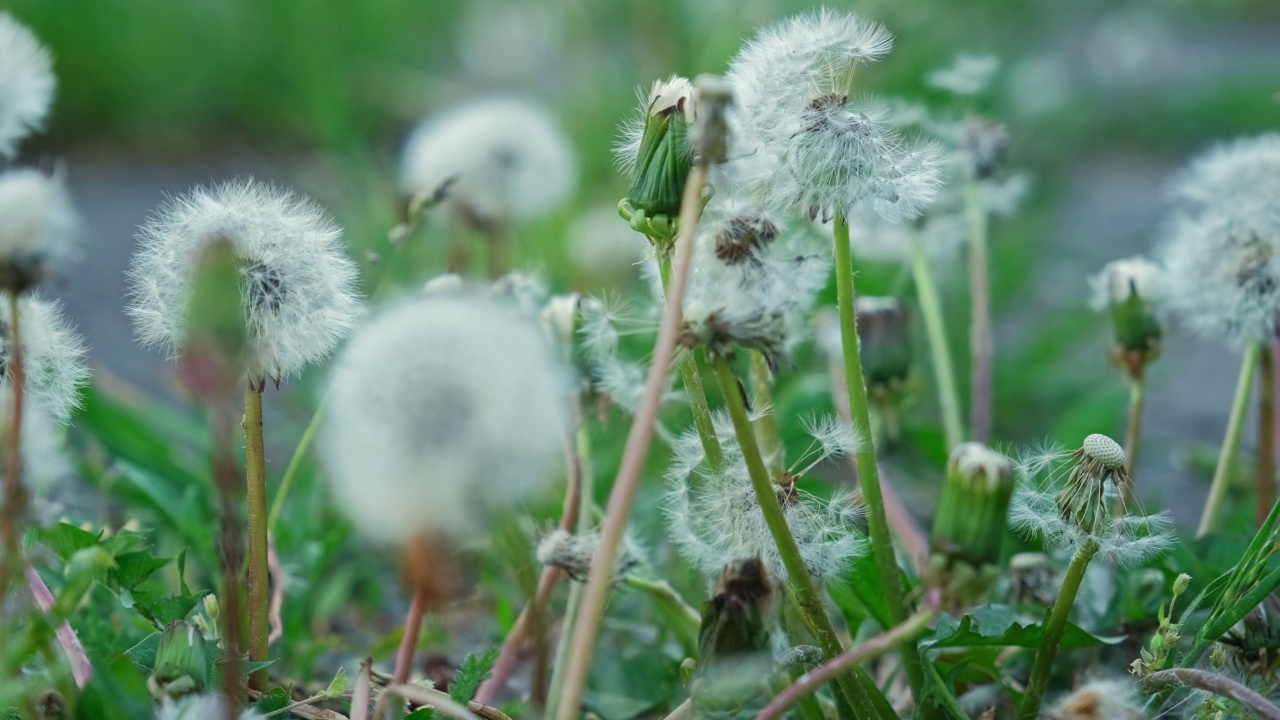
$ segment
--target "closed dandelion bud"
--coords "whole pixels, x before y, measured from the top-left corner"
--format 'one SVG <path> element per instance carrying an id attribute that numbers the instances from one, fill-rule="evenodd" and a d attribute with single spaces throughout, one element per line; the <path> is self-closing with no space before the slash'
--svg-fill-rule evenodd
<path id="1" fill-rule="evenodd" d="M 778 625 L 778 608 L 782 599 L 775 590 L 775 582 L 758 557 L 729 562 L 723 569 L 704 608 L 699 637 L 697 674 L 690 691 L 694 704 L 701 711 L 740 709 L 758 695 L 763 688 L 761 677 L 772 667 L 772 637 Z"/>
<path id="2" fill-rule="evenodd" d="M 1135 257 L 1110 263 L 1091 281 L 1094 291 L 1093 307 L 1110 312 L 1113 328 L 1113 360 L 1133 377 L 1140 374 L 1143 367 L 1158 357 L 1163 329 L 1160 314 L 1160 288 L 1162 271 L 1158 266 L 1142 257 Z"/>
<path id="3" fill-rule="evenodd" d="M 873 401 L 895 404 L 901 400 L 912 369 L 912 350 L 908 330 L 907 308 L 897 298 L 861 296 L 856 299 L 857 326 L 868 393 Z"/>
<path id="4" fill-rule="evenodd" d="M 983 445 L 971 442 L 962 444 L 954 450 L 948 463 L 945 481 L 934 522 L 929 569 L 931 584 L 942 588 L 948 600 L 962 605 L 981 601 L 998 575 L 998 565 L 1010 500 L 1014 486 L 1013 466 L 1008 459 Z"/>
<path id="5" fill-rule="evenodd" d="M 616 149 L 620 164 L 629 171 L 632 179 L 627 198 L 632 206 L 650 216 L 664 215 L 674 219 L 678 215 L 685 185 L 694 160 L 694 149 L 690 134 L 690 122 L 693 116 L 692 99 L 693 87 L 685 77 L 673 76 L 667 80 L 655 82 L 647 95 L 642 97 L 643 119 L 624 127 L 624 137 Z"/>
<path id="6" fill-rule="evenodd" d="M 171 622 L 161 635 L 156 652 L 154 669 L 147 682 L 148 688 L 155 700 L 174 699 L 202 692 L 208 683 L 208 672 L 204 637 L 196 626 L 181 620 Z"/>

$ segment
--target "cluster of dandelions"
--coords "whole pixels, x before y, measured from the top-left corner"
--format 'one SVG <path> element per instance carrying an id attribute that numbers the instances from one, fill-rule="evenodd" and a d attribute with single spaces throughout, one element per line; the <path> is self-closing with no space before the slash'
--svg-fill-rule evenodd
<path id="1" fill-rule="evenodd" d="M 708 578 L 715 578 L 728 563 L 745 558 L 760 558 L 770 573 L 785 580 L 788 574 L 755 493 L 741 449 L 728 417 L 718 413 L 713 421 L 723 452 L 723 463 L 719 471 L 707 466 L 702 442 L 692 430 L 675 439 L 673 457 L 666 474 L 668 489 L 664 502 L 668 533 L 679 553 Z M 837 576 L 866 551 L 866 543 L 859 529 L 860 510 L 853 497 L 839 492 L 826 501 L 798 488 L 795 481 L 826 460 L 850 455 L 863 443 L 851 426 L 831 416 L 807 419 L 804 424 L 812 442 L 774 485 L 782 510 L 806 568 L 816 581 Z M 755 407 L 755 416 L 773 411 L 767 407 Z"/>
<path id="2" fill-rule="evenodd" d="M 1122 484 L 1129 482 L 1124 466 L 1124 452 L 1112 439 L 1097 434 L 1088 436 L 1079 450 L 1067 451 L 1057 448 L 1048 448 L 1021 458 L 1018 464 L 1019 483 L 1010 502 L 1010 525 L 1027 535 L 1042 537 L 1049 545 L 1071 551 L 1093 543 L 1097 546 L 1096 557 L 1124 566 L 1138 565 L 1169 550 L 1175 544 L 1171 518 L 1167 512 L 1146 514 L 1136 505 L 1116 510 Z"/>

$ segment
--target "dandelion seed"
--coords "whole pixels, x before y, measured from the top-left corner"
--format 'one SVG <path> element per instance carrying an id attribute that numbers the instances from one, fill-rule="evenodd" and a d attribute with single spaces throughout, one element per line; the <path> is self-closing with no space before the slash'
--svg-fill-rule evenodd
<path id="1" fill-rule="evenodd" d="M 61 181 L 34 170 L 18 169 L 0 174 L 0 253 L 0 286 L 20 292 L 37 283 L 48 266 L 66 259 L 72 252 L 72 243 L 79 221 Z"/>
<path id="2" fill-rule="evenodd" d="M 722 412 L 713 418 L 724 456 L 723 468 L 717 473 L 706 468 L 701 443 L 694 431 L 682 435 L 673 446 L 673 460 L 667 473 L 669 487 L 664 503 L 669 535 L 680 553 L 707 577 L 716 577 L 725 565 L 741 558 L 759 558 L 771 574 L 784 579 L 789 577 L 761 510 L 730 421 Z M 795 480 L 804 473 L 794 468 L 785 475 L 785 484 L 777 486 L 779 501 L 806 568 L 816 581 L 836 576 L 865 551 L 865 541 L 857 530 L 858 511 L 848 496 L 838 494 L 826 502 L 796 488 Z M 829 420 L 809 424 L 826 437 L 814 440 L 824 451 L 804 459 L 811 466 L 828 458 L 827 447 L 856 445 L 846 431 L 834 432 Z"/>
<path id="3" fill-rule="evenodd" d="M 186 306 L 196 262 L 207 245 L 223 238 L 231 243 L 240 262 L 242 302 L 249 338 L 247 378 L 259 381 L 286 378 L 329 355 L 352 328 L 359 304 L 354 288 L 356 270 L 341 241 L 341 231 L 321 208 L 287 190 L 246 179 L 194 190 L 163 205 L 138 232 L 140 246 L 130 266 L 131 302 L 128 310 L 142 343 L 162 348 L 171 358 L 179 356 L 185 341 Z"/>
<path id="4" fill-rule="evenodd" d="M 86 348 L 83 340 L 64 317 L 58 303 L 27 295 L 18 300 L 24 372 L 24 390 L 30 401 L 60 424 L 65 424 L 80 405 L 80 390 L 86 383 L 90 373 L 85 363 Z M 10 392 L 11 331 L 12 317 L 7 303 L 0 310 L 0 390 L 7 396 Z"/>
<path id="5" fill-rule="evenodd" d="M 1062 699 L 1046 715 L 1051 720 L 1143 720 L 1147 716 L 1132 683 L 1113 680 L 1092 680 Z"/>
<path id="6" fill-rule="evenodd" d="M 543 107 L 516 97 L 493 97 L 463 104 L 426 119 L 414 130 L 401 157 L 401 188 L 409 194 L 432 196 L 442 192 L 456 211 L 480 227 L 534 218 L 556 209 L 570 197 L 577 183 L 576 161 L 571 143 L 556 121 Z"/>
<path id="7" fill-rule="evenodd" d="M 10 157 L 15 154 L 17 143 L 33 131 L 40 129 L 54 95 L 56 80 L 52 71 L 52 57 L 27 27 L 20 23 L 8 12 L 0 12 L 0 157 Z"/>
<path id="8" fill-rule="evenodd" d="M 1139 507 L 1118 517 L 1110 511 L 1121 484 L 1128 482 L 1124 451 L 1110 438 L 1095 434 L 1088 437 L 1081 448 L 1071 453 L 1035 457 L 1019 466 L 1021 480 L 1012 500 L 1010 512 L 1011 525 L 1031 535 L 1042 535 L 1047 543 L 1073 549 L 1092 541 L 1098 545 L 1098 557 L 1123 565 L 1135 565 L 1162 553 L 1172 546 L 1171 520 L 1167 513 L 1144 515 Z"/>
<path id="9" fill-rule="evenodd" d="M 420 298 L 382 314 L 355 335 L 338 362 L 330 387 L 330 408 L 320 444 L 326 474 L 340 506 L 366 535 L 379 542 L 403 541 L 422 533 L 464 534 L 485 516 L 483 511 L 496 503 L 510 503 L 545 480 L 551 464 L 557 458 L 567 424 L 568 377 L 536 323 L 507 303 L 473 293 Z"/>
<path id="10" fill-rule="evenodd" d="M 735 132 L 734 158 L 739 182 L 768 205 L 800 213 L 829 217 L 837 211 L 847 216 L 861 205 L 894 222 L 915 218 L 932 199 L 941 183 L 940 154 L 933 144 L 908 141 L 889 125 L 883 109 L 850 100 L 850 85 L 855 66 L 881 58 L 891 48 L 892 38 L 884 28 L 854 15 L 825 10 L 799 16 L 761 30 L 731 61 L 728 77 L 737 94 L 731 117 Z"/>
<path id="11" fill-rule="evenodd" d="M 1228 142 L 1201 155 L 1173 182 L 1170 194 L 1175 204 L 1162 249 L 1168 304 L 1194 331 L 1210 337 L 1224 338 L 1236 348 L 1275 337 L 1280 306 L 1280 214 L 1274 200 L 1280 189 L 1280 132 Z"/>

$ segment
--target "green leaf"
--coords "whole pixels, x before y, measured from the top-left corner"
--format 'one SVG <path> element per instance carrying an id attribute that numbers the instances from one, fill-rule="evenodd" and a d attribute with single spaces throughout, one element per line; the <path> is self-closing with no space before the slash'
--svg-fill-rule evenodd
<path id="1" fill-rule="evenodd" d="M 944 614 L 939 617 L 933 636 L 924 640 L 921 647 L 930 648 L 999 646 L 1006 647 L 1038 647 L 1043 637 L 1044 629 L 1041 623 L 1022 623 L 1017 613 L 1011 606 L 993 604 L 976 607 L 958 621 L 948 614 Z M 1060 647 L 1065 648 L 1096 647 L 1120 643 L 1125 638 L 1095 636 L 1069 622 L 1064 632 Z"/>
<path id="2" fill-rule="evenodd" d="M 434 709 L 429 707 L 422 707 L 415 710 L 405 717 L 405 720 L 432 720 L 435 716 Z"/>
<path id="3" fill-rule="evenodd" d="M 81 550 L 95 546 L 99 543 L 99 536 L 67 523 L 60 523 L 52 528 L 36 528 L 33 532 L 35 540 L 47 546 L 57 557 L 65 562 Z"/>
<path id="4" fill-rule="evenodd" d="M 120 656 L 108 663 L 95 664 L 94 672 L 87 686 L 76 701 L 75 720 L 130 720 L 153 717 L 154 711 L 147 689 L 144 675 L 135 664 L 130 662 L 130 658 Z"/>
<path id="5" fill-rule="evenodd" d="M 152 671 L 162 632 L 157 631 L 152 633 L 135 645 L 124 652 L 124 656 L 148 673 Z"/>
<path id="6" fill-rule="evenodd" d="M 456 702 L 465 706 L 474 696 L 480 684 L 490 677 L 491 670 L 500 652 L 500 648 L 492 648 L 481 655 L 469 654 L 464 660 L 458 670 L 448 690 L 450 697 Z"/>
<path id="7" fill-rule="evenodd" d="M 195 606 L 200 598 L 194 594 L 181 593 L 174 595 L 168 595 L 146 588 L 135 588 L 132 593 L 136 608 L 143 615 L 160 627 L 166 626 L 173 621 L 185 618 Z"/>
<path id="8" fill-rule="evenodd" d="M 288 691 L 284 688 L 276 686 L 262 696 L 262 698 L 251 707 L 255 712 L 261 715 L 281 710 L 291 704 L 291 698 Z"/>
<path id="9" fill-rule="evenodd" d="M 142 551 L 121 554 L 116 556 L 117 567 L 113 573 L 114 578 L 121 588 L 132 590 L 158 569 L 168 564 L 171 559 L 153 557 L 150 553 Z"/>
<path id="10" fill-rule="evenodd" d="M 855 560 L 849 572 L 845 574 L 843 583 L 829 583 L 829 594 L 845 614 L 857 617 L 870 617 L 883 628 L 894 626 L 888 613 L 879 572 L 871 555 L 867 554 Z M 853 619 L 846 618 L 853 627 Z"/>
<path id="11" fill-rule="evenodd" d="M 347 685 L 347 681 L 344 667 L 340 668 L 323 694 L 327 697 L 334 698 L 341 696 L 345 692 Z"/>

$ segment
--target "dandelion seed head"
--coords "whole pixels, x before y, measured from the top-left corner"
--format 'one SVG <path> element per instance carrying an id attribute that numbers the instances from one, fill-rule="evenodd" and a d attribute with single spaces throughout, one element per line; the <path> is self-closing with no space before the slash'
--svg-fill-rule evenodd
<path id="1" fill-rule="evenodd" d="M 64 431 L 57 420 L 39 403 L 30 398 L 23 405 L 22 432 L 22 473 L 24 484 L 34 492 L 38 493 L 72 474 L 74 467 L 66 449 Z M 0 427 L 6 426 L 12 416 L 12 388 L 4 387 L 0 395 Z"/>
<path id="2" fill-rule="evenodd" d="M 1133 684 L 1127 681 L 1109 680 L 1091 680 L 1076 690 L 1062 698 L 1046 715 L 1051 720 L 1142 720 L 1147 717 Z"/>
<path id="3" fill-rule="evenodd" d="M 820 446 L 822 460 L 852 456 L 867 444 L 868 440 L 849 422 L 831 414 L 815 415 L 801 417 L 801 426 L 806 434 L 813 438 Z"/>
<path id="4" fill-rule="evenodd" d="M 1116 441 L 1105 435 L 1095 433 L 1086 437 L 1082 445 L 1082 449 L 1086 455 L 1102 463 L 1104 467 L 1112 469 L 1124 468 L 1125 462 L 1125 452 Z"/>
<path id="5" fill-rule="evenodd" d="M 556 120 L 541 106 L 516 97 L 493 97 L 463 104 L 426 119 L 413 132 L 402 155 L 400 183 L 406 194 L 432 196 L 442 191 L 455 209 L 478 224 L 504 223 L 538 217 L 561 206 L 574 192 L 577 182 L 576 160 L 572 145 Z"/>
<path id="6" fill-rule="evenodd" d="M 483 511 L 495 503 L 510 502 L 542 484 L 557 457 L 567 425 L 568 374 L 535 321 L 507 303 L 478 292 L 457 295 L 421 297 L 383 313 L 358 331 L 344 351 L 331 379 L 330 404 L 320 446 L 328 481 L 340 506 L 366 535 L 375 541 L 394 542 L 425 532 L 462 533 L 484 517 Z"/>
<path id="7" fill-rule="evenodd" d="M 1141 256 L 1110 262 L 1096 275 L 1089 280 L 1093 293 L 1092 306 L 1100 311 L 1109 307 L 1113 304 L 1125 302 L 1133 294 L 1144 301 L 1158 302 L 1161 296 L 1162 272 L 1161 267 Z"/>
<path id="8" fill-rule="evenodd" d="M 356 268 L 347 256 L 340 230 L 318 205 L 289 191 L 250 179 L 197 188 L 162 205 L 138 231 L 139 248 L 128 271 L 131 283 L 129 312 L 141 343 L 161 348 L 173 359 L 184 348 L 187 301 L 196 264 L 206 246 L 223 238 L 232 244 L 240 264 L 242 303 L 249 340 L 249 356 L 245 370 L 248 379 L 286 378 L 327 357 L 352 328 L 360 303 L 355 290 Z"/>
<path id="9" fill-rule="evenodd" d="M 189 695 L 178 700 L 166 697 L 156 709 L 156 720 L 219 720 L 226 717 L 226 702 L 223 696 L 215 694 Z M 264 717 L 251 709 L 246 709 L 239 716 L 239 720 L 260 720 Z"/>
<path id="10" fill-rule="evenodd" d="M 9 12 L 0 12 L 0 157 L 12 157 L 15 153 L 18 142 L 41 127 L 54 95 L 56 80 L 53 74 L 51 55 L 27 27 L 19 22 Z"/>
<path id="11" fill-rule="evenodd" d="M 86 348 L 82 338 L 65 319 L 60 304 L 28 294 L 21 297 L 18 303 L 21 340 L 23 351 L 24 389 L 30 403 L 34 404 L 60 424 L 65 424 L 81 403 L 80 390 L 87 382 L 90 373 L 85 363 Z M 0 391 L 11 393 L 10 374 L 12 359 L 12 314 L 6 302 L 0 309 Z"/>
<path id="12" fill-rule="evenodd" d="M 998 58 L 992 55 L 979 55 L 961 54 L 954 58 L 950 65 L 933 72 L 927 77 L 927 85 L 961 96 L 970 96 L 980 94 L 988 88 L 1000 64 Z"/>
<path id="13" fill-rule="evenodd" d="M 718 412 L 713 419 L 725 459 L 721 472 L 713 472 L 701 464 L 702 452 L 696 433 L 687 433 L 676 442 L 675 459 L 667 471 L 668 490 L 663 502 L 669 536 L 679 552 L 709 579 L 717 577 L 725 565 L 741 558 L 759 557 L 771 574 L 786 579 L 788 575 L 766 523 L 728 416 Z M 830 500 L 821 500 L 790 485 L 776 487 L 785 517 L 807 569 L 816 581 L 836 576 L 867 548 L 857 529 L 858 513 L 850 497 L 838 494 Z"/>
<path id="14" fill-rule="evenodd" d="M 31 169 L 18 169 L 0 173 L 0 218 L 5 218 L 0 225 L 0 266 L 7 265 L 13 269 L 9 272 L 37 275 L 42 267 L 66 259 L 73 251 L 73 240 L 79 225 L 79 220 L 61 180 Z"/>
<path id="15" fill-rule="evenodd" d="M 1280 210 L 1275 209 L 1275 198 L 1280 192 L 1280 131 L 1255 136 L 1239 138 L 1221 143 L 1198 156 L 1170 183 L 1169 194 L 1174 203 L 1195 214 L 1218 211 L 1231 212 L 1243 220 L 1255 215 L 1259 226 L 1274 229 L 1280 220 Z"/>
<path id="16" fill-rule="evenodd" d="M 539 314 L 549 298 L 549 293 L 546 283 L 543 278 L 534 273 L 518 271 L 513 271 L 494 281 L 489 288 L 490 292 L 498 297 L 509 299 L 524 312 L 535 318 Z"/>
<path id="17" fill-rule="evenodd" d="M 585 582 L 590 575 L 592 564 L 600 543 L 600 532 L 582 533 L 571 533 L 556 527 L 544 535 L 536 548 L 536 556 L 539 563 L 565 571 L 573 579 Z M 614 578 L 620 578 L 629 573 L 644 562 L 644 550 L 629 527 L 624 533 L 614 568 Z"/>

